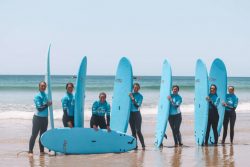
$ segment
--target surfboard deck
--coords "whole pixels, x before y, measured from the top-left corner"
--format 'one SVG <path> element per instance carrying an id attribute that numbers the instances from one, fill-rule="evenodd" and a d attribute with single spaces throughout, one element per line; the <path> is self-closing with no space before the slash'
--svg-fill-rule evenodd
<path id="1" fill-rule="evenodd" d="M 209 80 L 209 86 L 210 88 L 211 84 L 215 84 L 217 87 L 217 94 L 220 99 L 220 103 L 218 107 L 219 119 L 217 130 L 218 132 L 219 137 L 223 124 L 224 119 L 225 107 L 221 103 L 226 101 L 227 85 L 227 73 L 226 68 L 224 62 L 220 59 L 216 58 L 213 62 L 210 69 Z M 212 128 L 211 128 L 210 132 L 209 143 L 214 143 L 214 136 Z"/>
<path id="2" fill-rule="evenodd" d="M 170 103 L 167 97 L 171 95 L 172 79 L 172 74 L 171 67 L 167 60 L 166 60 L 163 62 L 161 80 L 160 93 L 160 97 L 158 107 L 157 119 L 156 132 L 155 145 L 158 147 L 160 147 L 164 137 L 167 125 L 169 115 Z"/>
<path id="3" fill-rule="evenodd" d="M 87 57 L 84 57 L 81 62 L 78 72 L 76 83 L 75 103 L 74 118 L 74 126 L 77 127 L 84 127 L 84 110 L 85 92 L 85 83 L 86 79 L 87 65 Z"/>
<path id="4" fill-rule="evenodd" d="M 115 130 L 121 132 L 126 133 L 128 125 L 130 113 L 131 101 L 129 95 L 129 94 L 132 90 L 133 82 L 133 76 L 132 67 L 130 62 L 127 58 L 123 57 L 119 62 L 117 69 L 117 70 L 114 83 L 114 88 L 112 101 L 111 116 L 111 120 L 110 125 L 112 130 Z"/>
<path id="5" fill-rule="evenodd" d="M 195 142 L 199 145 L 203 145 L 204 143 L 206 132 L 208 120 L 208 103 L 206 99 L 206 96 L 207 98 L 209 92 L 208 87 L 208 76 L 206 67 L 202 60 L 198 59 L 196 63 L 195 80 L 195 114 L 194 112 L 195 118 Z"/>
<path id="6" fill-rule="evenodd" d="M 56 128 L 46 131 L 41 137 L 41 141 L 44 146 L 50 150 L 57 152 L 68 154 L 87 154 L 110 153 L 119 153 L 126 152 L 132 150 L 136 147 L 136 141 L 134 137 L 115 131 L 107 132 L 107 130 L 100 129 L 97 131 L 91 128 Z"/>
<path id="7" fill-rule="evenodd" d="M 52 97 L 51 82 L 50 67 L 50 51 L 51 45 L 49 45 L 48 54 L 47 56 L 46 67 L 45 82 L 47 83 L 47 87 L 46 92 L 48 97 L 48 101 L 52 101 Z M 49 112 L 50 120 L 50 124 L 52 129 L 54 128 L 54 124 L 53 109 L 53 104 L 49 106 Z"/>

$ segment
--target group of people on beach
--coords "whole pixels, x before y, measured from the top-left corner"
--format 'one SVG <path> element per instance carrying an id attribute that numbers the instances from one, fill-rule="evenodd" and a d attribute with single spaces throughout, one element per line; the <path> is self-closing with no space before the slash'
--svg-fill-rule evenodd
<path id="1" fill-rule="evenodd" d="M 209 96 L 203 99 L 208 101 L 209 105 L 208 120 L 207 128 L 204 145 L 208 145 L 209 134 L 211 126 L 213 130 L 214 136 L 214 144 L 217 145 L 218 141 L 218 133 L 217 128 L 219 119 L 218 108 L 219 105 L 223 105 L 225 108 L 225 113 L 223 125 L 223 131 L 222 144 L 224 144 L 226 139 L 228 126 L 230 121 L 230 140 L 231 144 L 233 143 L 234 133 L 234 126 L 236 118 L 236 110 L 238 103 L 238 99 L 234 92 L 234 87 L 229 85 L 228 89 L 228 93 L 226 96 L 226 102 L 220 102 L 220 99 L 217 95 L 217 89 L 216 85 L 210 85 L 210 91 Z M 43 133 L 47 130 L 48 124 L 48 107 L 53 103 L 49 101 L 45 92 L 47 86 L 46 82 L 43 81 L 39 83 L 39 93 L 35 96 L 34 100 L 36 108 L 33 118 L 32 127 L 32 132 L 29 143 L 29 155 L 33 155 L 33 150 L 35 143 L 35 141 L 40 131 L 40 138 Z M 175 146 L 176 147 L 183 145 L 180 130 L 180 126 L 182 121 L 182 117 L 180 107 L 182 102 L 182 98 L 179 94 L 179 86 L 175 84 L 172 88 L 172 92 L 170 96 L 166 97 L 170 103 L 169 119 L 168 119 L 170 126 L 172 130 Z M 142 104 L 143 98 L 142 94 L 139 92 L 140 88 L 139 83 L 134 83 L 133 88 L 133 92 L 129 93 L 129 96 L 131 100 L 131 109 L 129 121 L 130 126 L 133 138 L 138 136 L 143 150 L 145 150 L 145 146 L 144 139 L 141 129 L 142 119 L 140 108 Z M 98 131 L 98 127 L 102 129 L 107 129 L 108 132 L 111 131 L 110 126 L 110 104 L 106 100 L 106 93 L 102 92 L 99 95 L 99 100 L 95 101 L 92 106 L 92 114 L 90 122 L 90 127 Z M 74 127 L 74 108 L 75 104 L 73 91 L 74 89 L 74 83 L 66 83 L 66 93 L 62 100 L 63 115 L 62 120 L 64 127 Z M 39 140 L 40 153 L 44 155 L 44 147 Z M 137 145 L 135 149 L 139 148 Z M 164 138 L 167 138 L 166 134 Z"/>

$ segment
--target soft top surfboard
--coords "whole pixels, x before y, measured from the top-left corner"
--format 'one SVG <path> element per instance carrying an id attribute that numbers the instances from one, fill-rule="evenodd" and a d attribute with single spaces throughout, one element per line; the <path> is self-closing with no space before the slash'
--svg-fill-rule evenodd
<path id="1" fill-rule="evenodd" d="M 130 151 L 136 147 L 136 139 L 131 136 L 118 132 L 114 131 L 108 132 L 105 130 L 100 129 L 97 131 L 91 128 L 57 128 L 46 131 L 41 137 L 42 144 L 50 150 L 67 154 L 87 154 L 110 153 L 118 153 Z"/>
<path id="2" fill-rule="evenodd" d="M 74 118 L 74 126 L 77 127 L 84 127 L 84 110 L 85 92 L 85 83 L 86 79 L 87 63 L 87 57 L 84 57 L 81 62 L 78 72 L 76 83 L 75 103 Z"/>
<path id="3" fill-rule="evenodd" d="M 218 130 L 218 135 L 220 135 L 220 134 L 224 119 L 225 107 L 221 103 L 226 101 L 227 85 L 227 73 L 226 68 L 224 62 L 220 59 L 216 58 L 213 62 L 210 69 L 209 80 L 209 86 L 210 88 L 211 84 L 215 84 L 217 87 L 217 94 L 220 99 L 220 103 L 218 107 L 219 119 L 217 130 Z M 209 143 L 214 143 L 214 136 L 212 128 L 211 128 L 210 132 Z"/>
<path id="4" fill-rule="evenodd" d="M 206 99 L 206 96 L 207 98 L 209 92 L 208 87 L 208 76 L 206 67 L 202 60 L 198 59 L 196 63 L 195 80 L 195 126 L 195 142 L 199 145 L 203 145 L 204 143 L 206 132 L 208 120 L 208 103 Z"/>
<path id="5" fill-rule="evenodd" d="M 49 46 L 47 58 L 46 64 L 46 68 L 45 81 L 47 83 L 47 87 L 46 92 L 48 97 L 48 101 L 51 101 L 52 103 L 52 96 L 51 83 L 50 68 L 50 53 L 51 43 Z M 50 123 L 52 130 L 54 127 L 54 123 L 53 110 L 53 106 L 52 106 L 53 104 L 49 106 L 49 113 L 50 119 Z"/>
<path id="6" fill-rule="evenodd" d="M 121 132 L 126 133 L 128 125 L 130 113 L 131 101 L 129 95 L 129 94 L 132 90 L 133 80 L 133 76 L 132 67 L 130 62 L 127 58 L 123 57 L 120 61 L 118 65 L 114 83 L 114 87 L 112 103 L 111 114 L 111 120 L 110 125 L 112 130 L 120 131 Z"/>
<path id="7" fill-rule="evenodd" d="M 156 130 L 156 134 L 155 145 L 159 148 L 163 140 L 167 125 L 169 115 L 170 103 L 167 97 L 171 95 L 172 80 L 172 76 L 171 67 L 167 60 L 165 60 L 162 67 L 161 83 L 160 90 L 160 97 L 158 107 L 157 121 Z"/>

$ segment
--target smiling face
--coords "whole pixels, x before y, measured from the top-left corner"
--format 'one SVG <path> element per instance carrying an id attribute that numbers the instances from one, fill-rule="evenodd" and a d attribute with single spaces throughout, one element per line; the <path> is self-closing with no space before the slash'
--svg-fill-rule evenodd
<path id="1" fill-rule="evenodd" d="M 175 85 L 172 89 L 173 94 L 178 94 L 179 90 L 180 89 L 176 86 Z"/>
<path id="2" fill-rule="evenodd" d="M 137 93 L 139 92 L 140 88 L 139 84 L 134 84 L 133 89 L 134 92 Z"/>
<path id="3" fill-rule="evenodd" d="M 45 82 L 40 82 L 39 85 L 39 90 L 40 92 L 44 92 L 45 91 L 47 86 Z"/>
<path id="4" fill-rule="evenodd" d="M 213 84 L 210 88 L 210 92 L 211 94 L 215 94 L 216 92 L 216 88 Z"/>

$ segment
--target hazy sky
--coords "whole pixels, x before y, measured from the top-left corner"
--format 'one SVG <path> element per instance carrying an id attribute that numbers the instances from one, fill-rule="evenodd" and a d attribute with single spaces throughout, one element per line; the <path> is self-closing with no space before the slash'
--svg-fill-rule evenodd
<path id="1" fill-rule="evenodd" d="M 114 75 L 120 58 L 124 56 L 128 57 L 131 61 L 135 75 L 160 75 L 163 60 L 168 58 L 172 67 L 173 75 L 194 75 L 195 63 L 198 58 L 203 59 L 209 69 L 214 58 L 218 57 L 224 60 L 229 76 L 250 76 L 250 0 L 244 0 L 42 0 L 38 1 L 30 0 L 0 0 L 0 74 L 45 74 L 45 60 L 49 44 L 52 43 L 51 54 L 51 74 L 76 74 L 82 57 L 86 55 L 88 59 L 88 67 L 87 74 L 92 75 Z"/>

